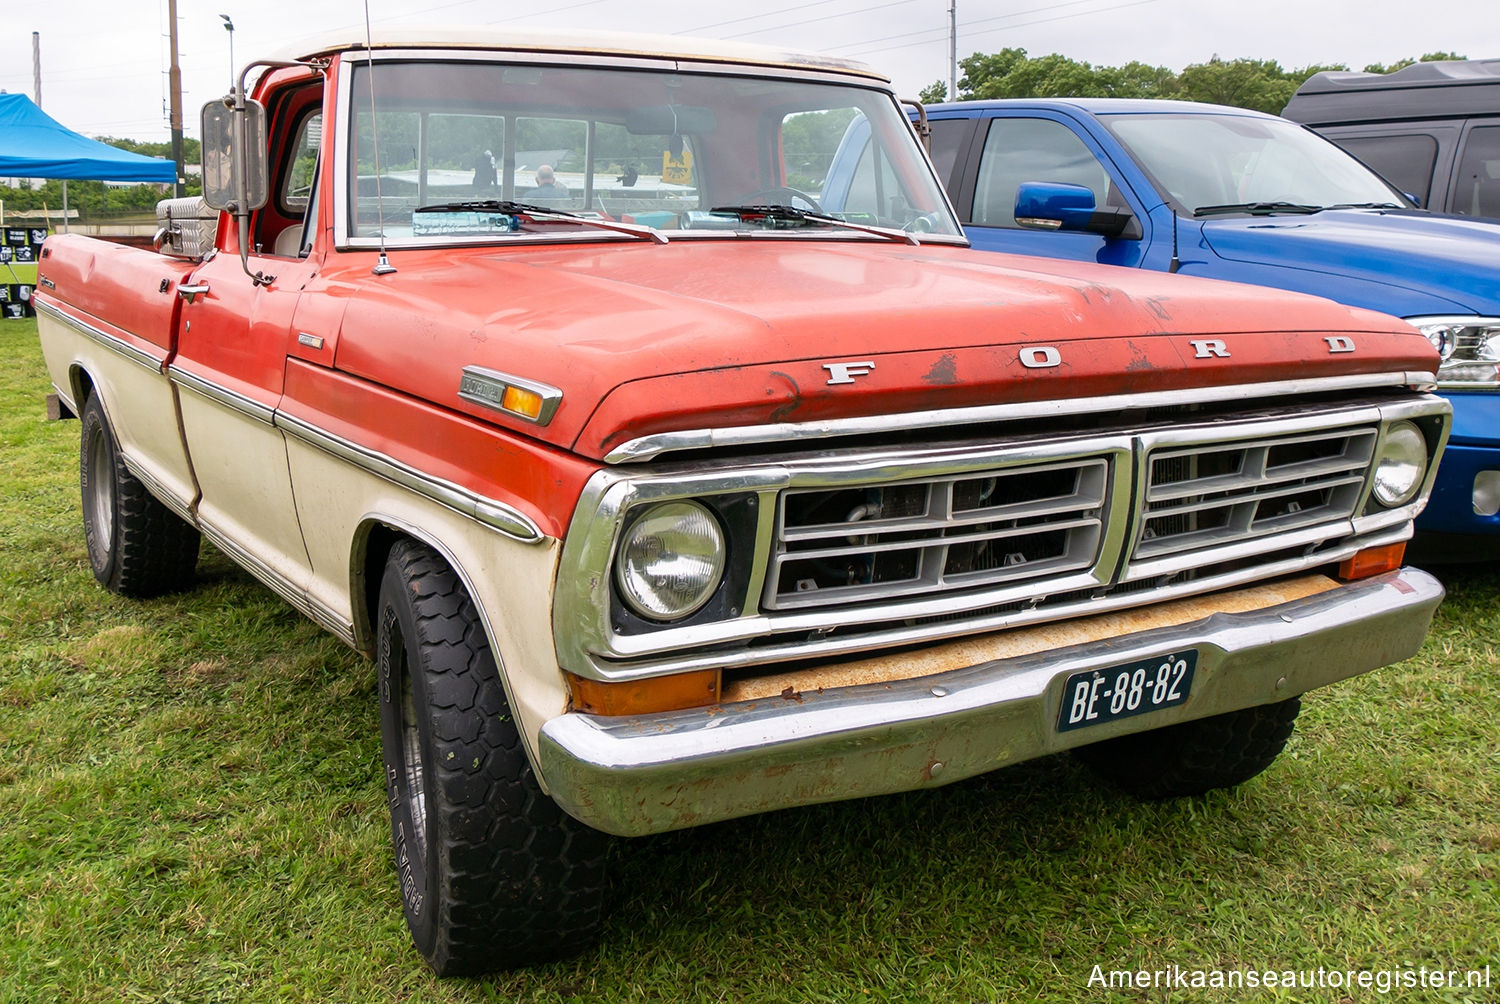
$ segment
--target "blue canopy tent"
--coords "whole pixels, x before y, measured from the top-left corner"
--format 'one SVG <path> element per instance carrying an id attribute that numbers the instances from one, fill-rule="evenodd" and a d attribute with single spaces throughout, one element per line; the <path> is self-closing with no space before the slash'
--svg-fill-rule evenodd
<path id="1" fill-rule="evenodd" d="M 0 94 L 0 176 L 11 177 L 102 180 L 121 182 L 149 182 L 172 183 L 175 178 L 175 165 L 171 161 L 134 154 L 85 137 L 66 128 L 41 110 L 25 94 Z"/>
<path id="2" fill-rule="evenodd" d="M 0 177 L 63 179 L 63 228 L 67 229 L 67 181 L 84 179 L 118 182 L 173 182 L 176 175 L 174 162 L 131 153 L 74 133 L 46 114 L 24 94 L 0 94 Z M 47 225 L 40 228 L 0 226 L 0 317 L 20 317 L 29 312 L 30 293 L 36 280 L 36 262 Z"/>

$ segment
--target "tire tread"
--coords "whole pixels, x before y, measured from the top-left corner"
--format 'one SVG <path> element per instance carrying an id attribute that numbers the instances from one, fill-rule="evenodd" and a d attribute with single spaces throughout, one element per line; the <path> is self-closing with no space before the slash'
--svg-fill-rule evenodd
<path id="1" fill-rule="evenodd" d="M 1232 787 L 1259 775 L 1276 759 L 1291 736 L 1300 707 L 1300 698 L 1295 698 L 1120 737 L 1076 749 L 1074 755 L 1099 774 L 1143 800 L 1157 800 L 1197 795 L 1213 789 Z"/>
<path id="2" fill-rule="evenodd" d="M 460 580 L 441 557 L 426 546 L 405 540 L 394 547 L 389 564 L 398 571 L 411 602 L 423 662 L 411 670 L 424 674 L 431 719 L 433 756 L 429 768 L 429 838 L 437 844 L 437 936 L 428 962 L 441 975 L 462 975 L 549 961 L 578 953 L 593 942 L 599 922 L 607 842 L 603 835 L 571 819 L 541 790 L 530 765 L 517 724 L 509 708 L 481 620 Z"/>

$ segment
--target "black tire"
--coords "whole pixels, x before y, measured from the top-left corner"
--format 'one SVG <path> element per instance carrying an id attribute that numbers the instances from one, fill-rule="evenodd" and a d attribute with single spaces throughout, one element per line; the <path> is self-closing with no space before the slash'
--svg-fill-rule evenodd
<path id="1" fill-rule="evenodd" d="M 80 486 L 86 544 L 92 571 L 99 582 L 112 592 L 130 597 L 147 597 L 187 588 L 192 582 L 200 544 L 199 532 L 151 494 L 125 466 L 97 393 L 88 398 L 81 417 L 80 456 Z"/>
<path id="2" fill-rule="evenodd" d="M 1076 756 L 1098 773 L 1141 799 L 1154 800 L 1198 795 L 1213 789 L 1235 786 L 1261 773 L 1276 759 L 1291 735 L 1301 706 L 1299 697 L 1112 739 L 1074 750 Z"/>
<path id="3" fill-rule="evenodd" d="M 397 873 L 406 921 L 417 949 L 435 972 L 444 977 L 526 966 L 576 954 L 594 942 L 599 922 L 608 837 L 568 817 L 537 785 L 476 610 L 455 572 L 430 547 L 402 540 L 391 550 L 381 583 L 377 621 L 377 655 L 386 782 Z"/>

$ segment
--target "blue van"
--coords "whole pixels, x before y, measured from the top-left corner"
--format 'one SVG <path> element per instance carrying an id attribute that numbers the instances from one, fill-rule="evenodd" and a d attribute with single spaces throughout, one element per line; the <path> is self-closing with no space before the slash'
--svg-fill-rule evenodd
<path id="1" fill-rule="evenodd" d="M 1500 552 L 1500 225 L 1418 210 L 1409 199 L 1336 145 L 1288 120 L 1243 109 L 1187 102 L 1111 99 L 1014 99 L 929 105 L 933 160 L 975 248 L 1184 273 L 1309 293 L 1403 317 L 1424 333 L 1443 355 L 1438 386 L 1453 403 L 1455 423 L 1430 504 L 1418 522 L 1418 551 L 1431 560 L 1491 557 Z M 847 166 L 868 158 L 839 156 L 823 188 L 825 203 L 842 205 L 841 191 L 860 184 L 861 172 Z M 850 155 L 865 145 L 853 129 L 844 141 Z"/>

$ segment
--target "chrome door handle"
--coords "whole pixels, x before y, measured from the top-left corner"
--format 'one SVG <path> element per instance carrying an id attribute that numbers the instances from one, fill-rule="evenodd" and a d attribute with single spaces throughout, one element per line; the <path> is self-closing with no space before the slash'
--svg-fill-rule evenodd
<path id="1" fill-rule="evenodd" d="M 197 294 L 206 294 L 209 290 L 209 283 L 203 283 L 179 285 L 177 291 L 179 296 L 183 297 L 189 303 L 193 303 Z"/>

